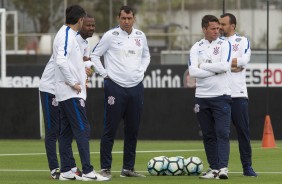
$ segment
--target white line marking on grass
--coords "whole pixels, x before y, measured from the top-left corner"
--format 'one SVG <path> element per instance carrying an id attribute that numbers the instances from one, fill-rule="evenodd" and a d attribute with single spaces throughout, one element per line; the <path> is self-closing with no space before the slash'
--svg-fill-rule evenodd
<path id="1" fill-rule="evenodd" d="M 189 152 L 204 151 L 204 149 L 196 149 L 192 150 L 156 150 L 140 151 L 135 151 L 138 153 L 152 153 L 169 152 Z M 46 155 L 46 153 L 19 153 L 17 154 L 0 154 L 0 156 L 31 156 L 42 155 Z M 111 153 L 116 154 L 123 154 L 123 151 L 114 151 Z M 90 152 L 90 154 L 100 154 L 100 152 Z M 78 152 L 74 152 L 74 154 L 79 154 Z"/>
<path id="2" fill-rule="evenodd" d="M 48 170 L 37 170 L 21 169 L 23 170 L 15 169 L 0 169 L 0 172 L 51 172 Z M 256 172 L 259 174 L 282 174 L 282 172 Z M 242 174 L 242 172 L 229 172 L 227 173 L 236 174 Z M 142 173 L 146 173 L 149 171 L 136 171 Z M 120 171 L 112 171 L 110 172 L 116 173 L 120 173 Z"/>
<path id="3" fill-rule="evenodd" d="M 135 152 L 139 153 L 160 153 L 177 152 L 193 152 L 204 151 L 204 149 L 192 149 L 188 150 L 152 150 L 138 151 Z M 2 156 L 31 156 L 42 155 L 46 155 L 46 153 L 19 153 L 15 154 L 0 154 L 0 158 Z M 113 151 L 112 154 L 123 154 L 123 151 Z M 268 149 L 266 148 L 256 147 L 258 148 L 251 148 L 256 150 L 260 149 L 263 150 Z M 100 152 L 90 152 L 90 154 L 100 154 Z M 269 149 L 281 149 L 281 147 L 275 147 L 277 148 L 267 148 Z M 79 154 L 78 152 L 74 152 L 74 154 Z"/>

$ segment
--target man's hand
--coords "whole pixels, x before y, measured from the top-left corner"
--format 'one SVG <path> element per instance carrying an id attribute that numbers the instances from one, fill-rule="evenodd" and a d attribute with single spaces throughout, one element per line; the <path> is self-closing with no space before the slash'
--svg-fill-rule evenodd
<path id="1" fill-rule="evenodd" d="M 79 83 L 75 83 L 75 85 L 73 86 L 70 87 L 78 92 L 76 93 L 79 94 L 81 92 L 81 88 Z"/>
<path id="2" fill-rule="evenodd" d="M 91 68 L 87 68 L 86 66 L 85 70 L 88 77 L 91 77 L 93 74 L 94 73 L 92 69 Z"/>
<path id="3" fill-rule="evenodd" d="M 241 67 L 231 67 L 231 72 L 237 73 L 242 71 L 243 70 L 245 69 Z"/>

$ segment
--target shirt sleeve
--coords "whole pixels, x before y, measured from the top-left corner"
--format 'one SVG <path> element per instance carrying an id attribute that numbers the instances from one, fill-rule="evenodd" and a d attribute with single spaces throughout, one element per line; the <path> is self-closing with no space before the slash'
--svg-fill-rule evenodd
<path id="1" fill-rule="evenodd" d="M 189 69 L 189 73 L 191 77 L 198 78 L 206 78 L 215 75 L 215 73 L 213 72 L 208 71 L 198 68 L 199 60 L 198 45 L 197 47 L 198 42 L 191 48 L 190 53 L 190 58 L 188 62 Z"/>
<path id="2" fill-rule="evenodd" d="M 71 73 L 69 68 L 68 61 L 69 56 L 71 52 L 72 44 L 74 44 L 73 40 L 76 38 L 74 38 L 72 39 L 66 36 L 59 40 L 58 46 L 59 44 L 58 51 L 56 58 L 56 63 L 59 69 L 62 73 L 65 79 L 65 82 L 69 84 L 70 86 L 74 86 L 76 82 Z"/>
<path id="3" fill-rule="evenodd" d="M 211 61 L 211 63 L 202 63 L 200 66 L 201 69 L 212 72 L 217 73 L 224 73 L 231 69 L 231 46 L 230 42 L 226 41 L 224 41 L 222 46 L 220 62 L 215 62 Z"/>
<path id="4" fill-rule="evenodd" d="M 243 43 L 242 42 L 243 46 L 244 47 L 240 47 L 244 50 L 240 51 L 242 52 L 242 56 L 237 58 L 237 67 L 241 67 L 246 68 L 247 64 L 249 63 L 251 54 L 250 43 L 248 39 L 244 37 L 243 41 L 242 39 Z"/>
<path id="5" fill-rule="evenodd" d="M 141 62 L 142 68 L 144 72 L 146 71 L 148 66 L 150 62 L 150 55 L 149 48 L 147 42 L 146 36 L 144 36 L 144 46 L 142 54 L 142 58 Z"/>
<path id="6" fill-rule="evenodd" d="M 94 48 L 91 54 L 90 55 L 91 61 L 94 63 L 95 71 L 101 75 L 102 77 L 106 77 L 107 76 L 107 72 L 102 63 L 100 59 L 100 57 L 104 55 L 104 53 L 108 50 L 110 46 L 111 38 L 109 34 L 108 33 L 110 32 L 106 32 L 99 42 Z"/>

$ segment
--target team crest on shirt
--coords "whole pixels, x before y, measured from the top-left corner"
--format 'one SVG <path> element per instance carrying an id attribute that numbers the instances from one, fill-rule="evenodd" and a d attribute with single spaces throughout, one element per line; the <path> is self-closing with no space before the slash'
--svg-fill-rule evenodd
<path id="1" fill-rule="evenodd" d="M 136 44 L 136 45 L 140 47 L 141 46 L 140 39 L 134 39 Z"/>
<path id="2" fill-rule="evenodd" d="M 52 98 L 52 105 L 56 107 L 57 105 L 58 107 L 58 103 L 56 99 L 57 98 Z"/>
<path id="3" fill-rule="evenodd" d="M 219 47 L 215 47 L 214 50 L 213 54 L 215 55 L 219 54 Z"/>
<path id="4" fill-rule="evenodd" d="M 241 40 L 241 38 L 236 38 L 235 40 L 236 42 L 240 42 Z"/>
<path id="5" fill-rule="evenodd" d="M 83 107 L 85 107 L 85 103 L 83 99 L 78 100 L 80 101 L 80 105 Z"/>
<path id="6" fill-rule="evenodd" d="M 114 105 L 115 103 L 115 97 L 111 96 L 109 96 L 108 99 L 108 104 L 110 105 Z"/>
<path id="7" fill-rule="evenodd" d="M 232 50 L 235 52 L 239 50 L 239 44 L 236 44 L 232 45 Z"/>
<path id="8" fill-rule="evenodd" d="M 194 111 L 196 113 L 198 113 L 200 110 L 200 105 L 199 104 L 195 104 Z"/>

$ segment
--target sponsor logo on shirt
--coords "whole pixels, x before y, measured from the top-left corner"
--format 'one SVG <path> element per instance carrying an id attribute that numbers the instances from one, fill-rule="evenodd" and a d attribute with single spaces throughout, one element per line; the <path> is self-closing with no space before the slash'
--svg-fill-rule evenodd
<path id="1" fill-rule="evenodd" d="M 133 50 L 128 50 L 128 53 L 131 54 L 135 54 L 137 53 Z"/>
<path id="2" fill-rule="evenodd" d="M 120 33 L 116 31 L 115 30 L 112 34 L 116 36 L 120 35 L 118 34 Z"/>
<path id="3" fill-rule="evenodd" d="M 142 32 L 138 31 L 136 31 L 137 36 L 138 35 L 142 35 Z"/>
<path id="4" fill-rule="evenodd" d="M 220 40 L 217 44 L 221 45 L 223 42 L 221 41 Z"/>

